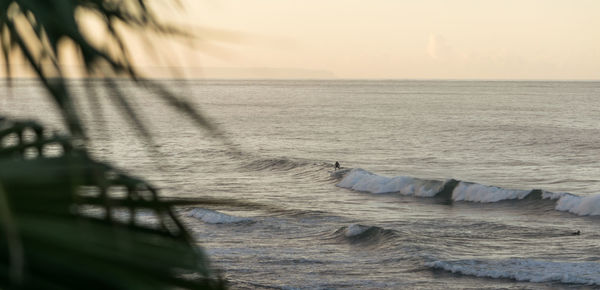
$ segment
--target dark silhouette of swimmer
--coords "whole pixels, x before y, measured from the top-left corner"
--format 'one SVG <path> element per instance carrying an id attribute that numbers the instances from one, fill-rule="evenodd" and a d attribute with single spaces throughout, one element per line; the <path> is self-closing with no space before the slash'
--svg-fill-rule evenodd
<path id="1" fill-rule="evenodd" d="M 581 234 L 580 230 L 576 230 L 578 231 L 571 233 L 571 235 L 580 235 Z"/>
<path id="2" fill-rule="evenodd" d="M 338 161 L 336 161 L 334 166 L 334 170 L 341 169 L 340 165 Z"/>

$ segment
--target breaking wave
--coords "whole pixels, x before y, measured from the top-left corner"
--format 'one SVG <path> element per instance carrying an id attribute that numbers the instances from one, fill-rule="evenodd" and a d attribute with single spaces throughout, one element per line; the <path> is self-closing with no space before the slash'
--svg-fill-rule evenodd
<path id="1" fill-rule="evenodd" d="M 431 197 L 436 195 L 441 189 L 444 183 L 443 181 L 425 180 L 404 176 L 400 176 L 391 178 L 378 175 L 362 169 L 352 169 L 337 185 L 337 186 L 351 189 L 359 191 L 363 191 L 377 194 L 384 193 L 399 193 L 405 195 L 410 195 L 426 197 Z"/>
<path id="2" fill-rule="evenodd" d="M 564 211 L 579 215 L 600 215 L 600 195 L 596 195 L 583 197 L 570 194 L 566 193 L 562 193 L 558 199 L 556 207 L 557 210 Z"/>
<path id="3" fill-rule="evenodd" d="M 363 169 L 358 168 L 346 171 L 343 177 L 335 186 L 349 189 L 377 194 L 388 193 L 397 193 L 409 196 L 443 198 L 450 202 L 461 201 L 484 203 L 491 203 L 505 200 L 542 199 L 556 200 L 555 210 L 567 212 L 581 216 L 591 216 L 600 215 L 600 195 L 587 196 L 583 197 L 567 193 L 554 193 L 537 189 L 529 190 L 522 190 L 510 189 L 450 179 L 443 181 L 422 179 L 406 176 L 389 177 L 378 175 Z"/>
<path id="4" fill-rule="evenodd" d="M 498 279 L 499 278 L 511 279 L 521 281 L 540 283 L 545 282 L 553 282 L 568 283 L 600 286 L 600 264 L 593 262 L 562 262 L 546 261 L 527 259 L 518 259 L 495 260 L 471 260 L 437 261 L 429 262 L 424 265 L 436 269 L 442 269 L 449 272 L 472 276 Z"/>

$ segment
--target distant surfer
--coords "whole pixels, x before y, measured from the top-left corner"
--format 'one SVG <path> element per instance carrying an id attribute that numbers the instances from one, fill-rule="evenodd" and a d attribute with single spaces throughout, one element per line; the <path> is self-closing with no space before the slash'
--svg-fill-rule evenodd
<path id="1" fill-rule="evenodd" d="M 580 230 L 578 230 L 574 232 L 570 235 L 580 235 L 581 234 Z"/>
<path id="2" fill-rule="evenodd" d="M 340 164 L 338 161 L 336 161 L 334 166 L 334 170 L 336 170 L 341 169 Z"/>

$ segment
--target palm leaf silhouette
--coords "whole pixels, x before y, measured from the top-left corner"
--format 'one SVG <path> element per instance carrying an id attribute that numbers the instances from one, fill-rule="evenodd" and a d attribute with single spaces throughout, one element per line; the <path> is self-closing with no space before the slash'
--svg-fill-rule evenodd
<path id="1" fill-rule="evenodd" d="M 187 37 L 192 36 L 180 29 L 160 23 L 149 8 L 145 0 L 129 1 L 101 0 L 67 0 L 55 1 L 33 0 L 0 1 L 3 13 L 0 17 L 1 44 L 7 72 L 11 72 L 11 52 L 18 51 L 23 55 L 50 94 L 54 102 L 59 109 L 72 136 L 78 139 L 86 139 L 86 133 L 80 117 L 73 103 L 73 99 L 68 90 L 63 71 L 58 59 L 60 46 L 58 44 L 63 40 L 70 40 L 81 54 L 81 60 L 88 74 L 111 77 L 126 76 L 134 80 L 140 87 L 160 92 L 156 96 L 165 100 L 167 104 L 192 120 L 201 127 L 217 134 L 214 126 L 189 102 L 171 93 L 159 83 L 144 80 L 131 63 L 124 36 L 119 33 L 118 24 L 132 30 L 150 31 L 155 33 Z M 76 16 L 79 12 L 88 12 L 84 15 L 97 15 L 102 21 L 103 28 L 108 32 L 109 37 L 102 46 L 95 44 L 84 34 Z M 148 130 L 144 130 L 135 111 L 127 109 L 124 113 L 134 126 L 139 129 L 145 137 L 149 137 Z M 111 53 L 110 48 L 117 48 L 116 52 Z M 108 86 L 115 86 L 114 82 L 108 82 Z"/>
<path id="2" fill-rule="evenodd" d="M 189 103 L 171 93 L 159 84 L 143 79 L 131 63 L 125 40 L 116 27 L 120 25 L 137 30 L 149 30 L 157 33 L 186 36 L 181 30 L 160 23 L 144 0 L 130 1 L 106 0 L 22 0 L 0 1 L 0 39 L 6 70 L 10 75 L 13 52 L 21 54 L 33 70 L 58 108 L 69 131 L 69 136 L 50 135 L 44 127 L 33 121 L 0 119 L 0 288 L 37 289 L 91 288 L 98 289 L 174 289 L 225 288 L 225 282 L 213 274 L 206 257 L 174 213 L 172 206 L 186 201 L 166 201 L 159 198 L 157 190 L 143 180 L 120 171 L 109 164 L 96 161 L 87 152 L 85 144 L 88 135 L 70 93 L 58 58 L 61 42 L 66 39 L 71 41 L 80 53 L 87 74 L 111 77 L 127 76 L 143 87 L 160 92 L 157 96 L 165 100 L 167 104 L 192 119 L 197 125 L 214 133 L 219 131 Z M 82 31 L 78 17 L 83 10 L 98 16 L 110 37 L 108 46 L 101 47 L 92 43 Z M 124 114 L 146 139 L 152 136 L 115 83 L 109 80 L 105 82 L 121 105 Z M 99 105 L 94 95 L 89 95 L 93 104 Z M 118 48 L 116 53 L 108 51 L 110 46 Z"/>

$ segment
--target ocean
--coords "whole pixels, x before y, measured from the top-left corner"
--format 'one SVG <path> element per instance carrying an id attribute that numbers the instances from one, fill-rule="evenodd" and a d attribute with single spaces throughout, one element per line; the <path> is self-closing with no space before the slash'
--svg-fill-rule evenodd
<path id="1" fill-rule="evenodd" d="M 176 210 L 232 289 L 476 289 L 600 288 L 600 118 L 600 82 L 535 81 L 285 80 L 157 80 L 177 95 L 187 98 L 217 125 L 224 138 L 216 138 L 171 109 L 153 91 L 124 80 L 116 82 L 152 132 L 155 151 L 122 114 L 122 108 L 100 81 L 72 80 L 71 85 L 91 134 L 90 149 L 94 155 L 153 183 L 169 198 L 200 198 L 205 202 Z M 10 117 L 33 118 L 60 131 L 65 129 L 37 80 L 15 80 L 12 89 L 0 92 L 0 114 Z M 334 170 L 334 162 L 339 161 L 343 169 Z M 99 103 L 88 101 L 94 95 Z"/>

